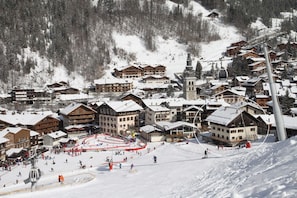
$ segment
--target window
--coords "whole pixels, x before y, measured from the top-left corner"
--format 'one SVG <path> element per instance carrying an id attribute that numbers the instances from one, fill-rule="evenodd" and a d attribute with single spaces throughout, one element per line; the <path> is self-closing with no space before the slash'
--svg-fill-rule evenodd
<path id="1" fill-rule="evenodd" d="M 251 128 L 250 131 L 255 131 L 256 129 L 255 128 Z"/>
<path id="2" fill-rule="evenodd" d="M 243 129 L 239 129 L 238 132 L 239 133 L 243 133 L 245 131 Z"/>

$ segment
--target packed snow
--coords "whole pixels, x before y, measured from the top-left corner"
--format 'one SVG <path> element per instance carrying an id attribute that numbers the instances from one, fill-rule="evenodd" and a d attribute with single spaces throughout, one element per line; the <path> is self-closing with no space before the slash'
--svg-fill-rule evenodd
<path id="1" fill-rule="evenodd" d="M 27 178 L 31 166 L 20 163 L 12 167 L 11 171 L 1 169 L 0 196 L 5 197 L 23 198 L 28 197 L 52 197 L 57 195 L 61 198 L 68 197 L 76 198 L 87 197 L 146 197 L 150 198 L 155 197 L 169 198 L 176 197 L 266 197 L 295 197 L 297 190 L 297 159 L 296 137 L 278 143 L 268 139 L 262 139 L 257 142 L 253 142 L 251 148 L 233 148 L 229 147 L 219 148 L 195 138 L 182 143 L 169 143 L 165 142 L 149 143 L 145 146 L 138 147 L 139 142 L 124 143 L 123 140 L 107 136 L 103 138 L 102 135 L 92 136 L 80 140 L 80 145 L 86 148 L 92 145 L 92 149 L 82 152 L 62 152 L 48 151 L 38 158 L 37 166 L 43 174 L 31 192 L 31 183 L 24 184 L 23 180 Z M 58 183 L 58 175 L 64 175 L 64 183 Z M 107 159 L 112 159 L 114 166 L 110 169 Z M 204 159 L 204 152 L 208 148 L 208 158 Z M 158 157 L 155 164 L 152 156 Z M 99 147 L 94 149 L 95 144 Z"/>

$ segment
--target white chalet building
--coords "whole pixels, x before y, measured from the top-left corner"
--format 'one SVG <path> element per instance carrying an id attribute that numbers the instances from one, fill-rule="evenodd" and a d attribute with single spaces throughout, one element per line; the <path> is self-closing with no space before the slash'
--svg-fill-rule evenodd
<path id="1" fill-rule="evenodd" d="M 253 116 L 241 108 L 234 106 L 227 106 L 225 107 L 221 107 L 217 110 L 207 117 L 206 121 L 208 121 L 211 129 L 209 130 L 212 134 L 211 138 L 215 143 L 219 144 L 223 144 L 229 146 L 234 146 L 242 141 L 251 140 L 257 140 L 257 119 Z"/>

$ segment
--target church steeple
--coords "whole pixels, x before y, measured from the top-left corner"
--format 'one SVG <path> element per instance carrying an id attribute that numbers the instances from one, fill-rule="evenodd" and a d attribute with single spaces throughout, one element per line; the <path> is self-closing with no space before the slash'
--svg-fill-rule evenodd
<path id="1" fill-rule="evenodd" d="M 196 90 L 196 84 L 195 86 L 196 79 L 194 69 L 193 71 L 191 56 L 189 53 L 187 56 L 186 67 L 183 73 L 183 94 L 185 99 L 189 100 L 193 100 L 197 99 Z"/>
<path id="2" fill-rule="evenodd" d="M 193 69 L 192 66 L 192 62 L 190 53 L 188 53 L 187 58 L 186 66 L 186 70 L 192 70 Z"/>

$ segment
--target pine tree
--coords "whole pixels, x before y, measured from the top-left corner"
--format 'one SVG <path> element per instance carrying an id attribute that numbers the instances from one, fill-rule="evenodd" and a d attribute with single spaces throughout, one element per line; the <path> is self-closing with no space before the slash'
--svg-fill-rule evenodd
<path id="1" fill-rule="evenodd" d="M 202 66 L 200 62 L 198 61 L 197 61 L 195 73 L 195 75 L 197 79 L 201 79 L 202 70 Z"/>

